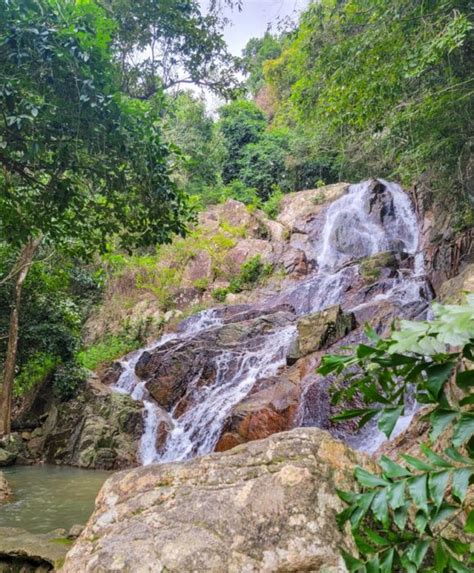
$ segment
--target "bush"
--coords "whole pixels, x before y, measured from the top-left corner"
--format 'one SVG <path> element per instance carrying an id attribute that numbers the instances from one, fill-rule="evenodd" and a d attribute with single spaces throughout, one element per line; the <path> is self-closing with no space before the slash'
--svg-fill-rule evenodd
<path id="1" fill-rule="evenodd" d="M 255 255 L 255 256 L 246 261 L 242 266 L 239 274 L 231 280 L 229 287 L 229 292 L 236 294 L 241 292 L 250 288 L 259 282 L 265 277 L 271 274 L 273 268 L 272 265 L 264 264 L 261 259 L 261 255 Z"/>
<path id="2" fill-rule="evenodd" d="M 59 365 L 56 369 L 53 376 L 53 384 L 55 392 L 61 400 L 65 401 L 75 396 L 80 386 L 84 383 L 87 378 L 88 372 L 85 368 L 75 362 L 70 362 L 63 365 Z"/>
<path id="3" fill-rule="evenodd" d="M 16 377 L 14 383 L 14 395 L 18 397 L 22 396 L 39 384 L 46 380 L 53 372 L 59 361 L 58 357 L 47 353 L 41 353 L 41 352 L 34 355 L 24 364 L 22 366 L 19 373 Z"/>
<path id="4" fill-rule="evenodd" d="M 272 191 L 267 200 L 262 206 L 262 210 L 272 219 L 276 219 L 280 211 L 280 207 L 284 194 L 279 186 L 273 185 Z"/>
<path id="5" fill-rule="evenodd" d="M 79 352 L 77 356 L 77 360 L 80 366 L 92 371 L 96 370 L 101 365 L 110 362 L 140 347 L 143 342 L 137 338 L 129 338 L 125 336 L 108 336 L 102 341 Z"/>
<path id="6" fill-rule="evenodd" d="M 225 302 L 227 296 L 229 292 L 230 292 L 228 288 L 223 287 L 219 287 L 215 289 L 214 289 L 212 293 L 212 296 L 216 301 L 221 302 Z"/>

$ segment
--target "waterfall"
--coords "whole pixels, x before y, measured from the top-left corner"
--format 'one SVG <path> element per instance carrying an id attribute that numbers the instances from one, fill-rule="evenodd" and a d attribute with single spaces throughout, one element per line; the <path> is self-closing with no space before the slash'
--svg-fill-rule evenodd
<path id="1" fill-rule="evenodd" d="M 419 250 L 419 234 L 416 217 L 409 198 L 399 185 L 379 179 L 351 185 L 345 194 L 325 208 L 323 223 L 315 221 L 309 232 L 309 245 L 304 249 L 316 268 L 312 275 L 265 301 L 266 309 L 284 302 L 294 308 L 297 315 L 305 315 L 336 304 L 356 313 L 387 300 L 394 302 L 402 310 L 416 304 L 426 308 L 426 290 L 423 255 Z M 182 322 L 177 333 L 166 335 L 149 347 L 131 354 L 120 361 L 123 371 L 113 389 L 142 402 L 144 406 L 144 430 L 140 447 L 141 460 L 145 464 L 181 460 L 213 451 L 227 418 L 235 406 L 245 398 L 258 380 L 276 375 L 286 363 L 287 352 L 295 337 L 296 328 L 293 324 L 259 335 L 248 345 L 221 349 L 209 359 L 216 374 L 210 383 L 200 384 L 202 372 L 196 371 L 186 390 L 187 405 L 184 411 L 175 404 L 169 413 L 158 405 L 148 393 L 145 380 L 141 380 L 134 371 L 144 352 L 152 352 L 173 340 L 183 344 L 212 330 L 222 328 L 225 322 L 219 309 L 211 309 L 197 314 Z M 412 258 L 413 264 L 378 282 L 378 291 L 360 294 L 351 287 L 360 279 L 360 260 L 386 251 L 392 251 Z M 370 433 L 346 440 L 360 449 L 372 452 L 385 438 L 372 426 Z M 166 442 L 159 449 L 157 445 L 159 426 L 165 423 L 167 430 Z M 397 431 L 403 430 L 408 424 L 414 412 L 413 408 L 397 425 Z M 306 389 L 302 388 L 302 425 L 311 425 L 311 420 L 305 418 L 304 412 Z"/>

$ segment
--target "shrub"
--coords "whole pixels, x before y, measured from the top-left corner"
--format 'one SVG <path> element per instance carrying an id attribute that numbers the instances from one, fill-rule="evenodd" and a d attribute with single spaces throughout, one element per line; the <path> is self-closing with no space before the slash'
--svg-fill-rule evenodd
<path id="1" fill-rule="evenodd" d="M 114 335 L 116 336 L 108 336 L 103 340 L 85 349 L 78 353 L 77 358 L 79 365 L 89 370 L 94 370 L 101 365 L 114 360 L 138 348 L 143 341 L 136 338 Z"/>
<path id="2" fill-rule="evenodd" d="M 366 333 L 372 341 L 371 345 L 360 344 L 352 355 L 324 357 L 319 372 L 324 375 L 332 374 L 341 375 L 333 396 L 334 403 L 353 399 L 367 407 L 348 410 L 333 418 L 338 421 L 356 418 L 361 426 L 375 418 L 381 431 L 390 437 L 400 416 L 404 414 L 407 395 L 414 391 L 417 402 L 431 406 L 424 418 L 430 426 L 429 443 L 421 445 L 422 456 L 402 454 L 402 465 L 384 456 L 380 460 L 381 474 L 372 474 L 358 466 L 355 476 L 361 488 L 360 492 L 340 492 L 340 497 L 349 505 L 338 517 L 340 525 L 350 522 L 360 556 L 344 555 L 349 571 L 427 571 L 468 573 L 472 557 L 465 535 L 474 534 L 474 510 L 466 495 L 474 475 L 474 415 L 472 411 L 474 380 L 474 295 L 470 295 L 465 306 L 449 306 L 433 305 L 435 319 L 430 322 L 401 321 L 401 330 L 392 332 L 391 338 L 381 341 L 369 327 Z M 442 452 L 436 446 L 441 436 L 447 445 Z"/>
<path id="3" fill-rule="evenodd" d="M 227 296 L 229 292 L 230 292 L 228 288 L 223 287 L 219 287 L 215 289 L 214 289 L 212 293 L 212 296 L 216 301 L 221 302 L 225 302 Z"/>
<path id="4" fill-rule="evenodd" d="M 53 372 L 59 361 L 58 357 L 44 352 L 39 352 L 32 356 L 22 367 L 14 382 L 14 396 L 22 396 L 39 384 L 46 380 Z"/>
<path id="5" fill-rule="evenodd" d="M 280 207 L 284 194 L 279 186 L 274 185 L 271 193 L 268 197 L 267 201 L 262 205 L 262 210 L 272 219 L 276 219 L 280 211 Z"/>
<path id="6" fill-rule="evenodd" d="M 264 264 L 261 259 L 261 255 L 255 255 L 255 256 L 246 261 L 241 267 L 239 275 L 238 275 L 231 280 L 229 287 L 229 292 L 234 293 L 238 293 L 250 288 L 259 282 L 271 273 L 273 269 L 272 265 Z"/>
<path id="7" fill-rule="evenodd" d="M 53 376 L 53 384 L 55 392 L 61 400 L 65 401 L 75 396 L 80 386 L 84 383 L 87 378 L 87 370 L 76 362 L 72 361 L 63 365 L 59 365 L 56 369 Z"/>

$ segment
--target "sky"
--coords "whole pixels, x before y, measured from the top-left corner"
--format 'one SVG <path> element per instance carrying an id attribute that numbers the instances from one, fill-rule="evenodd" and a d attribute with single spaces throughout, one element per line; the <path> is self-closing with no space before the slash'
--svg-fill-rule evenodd
<path id="1" fill-rule="evenodd" d="M 263 36 L 269 25 L 277 26 L 279 20 L 289 17 L 296 19 L 299 12 L 307 6 L 310 0 L 242 0 L 242 11 L 227 9 L 226 15 L 231 23 L 224 31 L 224 36 L 232 54 L 240 57 L 243 49 L 250 38 Z M 209 109 L 213 111 L 222 104 L 221 100 L 205 90 L 195 90 L 203 94 Z M 200 0 L 203 10 L 207 8 L 209 0 Z"/>
<path id="2" fill-rule="evenodd" d="M 240 56 L 242 50 L 245 46 L 248 40 L 253 37 L 261 37 L 265 32 L 269 24 L 275 25 L 280 19 L 290 16 L 295 16 L 308 4 L 308 0 L 242 0 L 242 12 L 228 10 L 227 15 L 232 22 L 232 24 L 226 28 L 224 35 L 231 51 L 235 56 Z M 205 7 L 208 0 L 201 0 L 201 4 Z"/>

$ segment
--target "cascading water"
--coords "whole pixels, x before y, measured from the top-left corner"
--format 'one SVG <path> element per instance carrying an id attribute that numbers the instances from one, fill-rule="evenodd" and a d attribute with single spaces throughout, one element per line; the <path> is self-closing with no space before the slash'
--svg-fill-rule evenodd
<path id="1" fill-rule="evenodd" d="M 423 275 L 423 255 L 419 251 L 419 236 L 416 219 L 409 198 L 398 185 L 378 179 L 350 186 L 348 192 L 326 208 L 323 226 L 316 224 L 309 234 L 309 243 L 305 250 L 308 258 L 312 260 L 316 269 L 309 278 L 264 302 L 267 309 L 282 303 L 290 304 L 298 315 L 308 314 L 335 304 L 341 304 L 347 310 L 359 312 L 369 305 L 377 305 L 386 299 L 395 302 L 401 309 L 416 304 L 426 308 L 426 287 Z M 164 336 L 152 346 L 125 357 L 121 362 L 123 371 L 115 386 L 116 391 L 128 394 L 144 403 L 144 429 L 140 449 L 143 464 L 181 460 L 210 452 L 214 449 L 226 420 L 233 408 L 246 397 L 257 381 L 274 375 L 285 365 L 287 352 L 295 336 L 296 326 L 290 325 L 257 336 L 250 346 L 223 348 L 209 359 L 215 372 L 215 379 L 209 384 L 200 384 L 201 372 L 197 371 L 187 387 L 187 406 L 183 411 L 177 403 L 168 413 L 152 399 L 146 387 L 147 381 L 136 376 L 135 369 L 144 352 L 151 352 L 173 340 L 185 343 L 223 325 L 222 313 L 215 309 L 202 312 L 183 322 L 178 333 Z M 392 251 L 413 257 L 414 263 L 383 282 L 378 292 L 367 294 L 361 301 L 351 293 L 352 286 L 360 277 L 360 260 L 386 251 Z M 362 437 L 352 445 L 371 452 L 383 439 L 380 434 L 372 432 L 369 437 Z M 159 427 L 163 422 L 168 429 L 166 441 L 159 451 L 157 444 Z M 399 432 L 408 425 L 411 415 L 407 415 L 398 425 Z M 301 423 L 308 426 L 308 421 L 302 418 Z M 305 393 L 303 389 L 302 395 L 303 407 Z"/>

